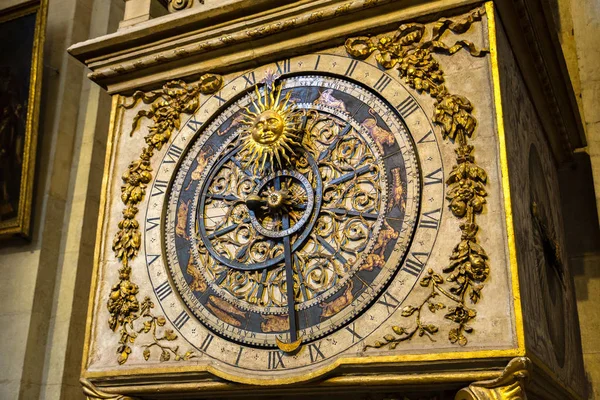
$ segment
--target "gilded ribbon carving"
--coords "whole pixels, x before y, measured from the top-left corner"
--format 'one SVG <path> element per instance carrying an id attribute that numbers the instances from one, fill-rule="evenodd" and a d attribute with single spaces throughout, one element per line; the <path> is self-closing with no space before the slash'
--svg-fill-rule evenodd
<path id="1" fill-rule="evenodd" d="M 422 320 L 425 306 L 432 314 L 446 308 L 445 318 L 457 324 L 448 333 L 449 340 L 462 346 L 468 343 L 465 333 L 470 334 L 474 330 L 468 323 L 478 315 L 473 307 L 480 298 L 483 285 L 489 274 L 488 256 L 485 251 L 477 242 L 478 225 L 475 217 L 482 212 L 485 203 L 487 175 L 484 169 L 475 163 L 473 154 L 474 148 L 469 142 L 478 123 L 472 113 L 474 107 L 467 98 L 449 92 L 445 84 L 444 74 L 435 56 L 439 54 L 452 55 L 464 48 L 471 56 L 480 57 L 487 55 L 487 50 L 477 49 L 473 43 L 460 39 L 450 46 L 442 41 L 442 36 L 448 31 L 458 34 L 464 33 L 474 23 L 481 20 L 485 13 L 485 8 L 478 8 L 459 20 L 442 19 L 435 23 L 430 40 L 425 40 L 426 27 L 422 24 L 412 23 L 401 25 L 394 36 L 349 38 L 345 44 L 346 50 L 353 57 L 363 59 L 373 54 L 378 64 L 385 69 L 396 69 L 410 87 L 421 93 L 426 93 L 435 99 L 435 112 L 432 118 L 434 123 L 441 128 L 442 137 L 455 144 L 456 162 L 446 181 L 449 207 L 454 216 L 461 220 L 461 236 L 450 257 L 450 262 L 443 270 L 444 276 L 429 269 L 419 284 L 430 289 L 428 296 L 418 305 L 407 305 L 402 311 L 402 317 L 415 319 L 411 328 L 392 326 L 392 333 L 385 335 L 382 341 L 376 341 L 365 348 L 378 348 L 386 346 L 393 349 L 401 342 L 412 339 L 416 335 L 431 338 L 439 332 L 439 327 Z"/>
<path id="2" fill-rule="evenodd" d="M 172 329 L 165 329 L 166 319 L 153 313 L 154 304 L 148 296 L 140 303 L 138 299 L 139 287 L 131 279 L 131 261 L 137 257 L 141 243 L 141 234 L 136 216 L 138 212 L 138 205 L 144 199 L 147 186 L 152 179 L 151 159 L 169 140 L 173 132 L 179 128 L 181 114 L 194 114 L 199 106 L 199 94 L 213 94 L 222 86 L 222 77 L 206 73 L 198 83 L 188 85 L 182 81 L 172 81 L 165 84 L 161 89 L 145 93 L 137 90 L 133 95 L 133 101 L 129 104 L 123 104 L 124 108 L 131 109 L 140 102 L 151 105 L 150 110 L 140 110 L 133 119 L 131 135 L 137 130 L 140 118 L 147 118 L 153 121 L 145 138 L 146 146 L 142 150 L 138 159 L 132 162 L 122 176 L 121 199 L 124 205 L 123 217 L 118 224 L 118 230 L 114 238 L 112 248 L 121 263 L 119 271 L 119 282 L 112 287 L 107 305 L 110 315 L 108 323 L 111 329 L 121 335 L 117 351 L 119 364 L 125 364 L 132 350 L 131 346 L 140 335 L 144 334 L 150 336 L 150 342 L 144 345 L 143 357 L 146 361 L 150 358 L 152 349 L 157 348 L 161 350 L 160 361 L 185 360 L 195 357 L 191 350 L 181 354 L 178 347 L 169 344 L 178 338 Z"/>

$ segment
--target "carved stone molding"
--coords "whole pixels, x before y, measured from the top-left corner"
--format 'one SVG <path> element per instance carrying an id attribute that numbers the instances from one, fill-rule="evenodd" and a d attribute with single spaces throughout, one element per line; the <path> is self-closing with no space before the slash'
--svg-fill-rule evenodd
<path id="1" fill-rule="evenodd" d="M 531 372 L 531 361 L 526 357 L 518 357 L 510 361 L 500 377 L 492 380 L 475 382 L 471 384 L 466 388 L 460 390 L 455 397 L 455 400 L 526 400 L 525 386 L 529 380 Z"/>
<path id="2" fill-rule="evenodd" d="M 174 12 L 190 8 L 192 7 L 194 1 L 192 0 L 169 0 L 168 3 L 168 8 L 169 12 Z"/>
<path id="3" fill-rule="evenodd" d="M 216 70 L 224 62 L 230 68 L 247 69 L 259 58 L 281 59 L 292 53 L 314 50 L 340 38 L 358 33 L 352 22 L 354 18 L 361 20 L 361 33 L 391 29 L 400 21 L 408 21 L 424 14 L 434 14 L 479 3 L 475 0 L 454 0 L 436 1 L 416 0 L 409 2 L 397 0 L 313 0 L 309 2 L 291 2 L 282 6 L 277 0 L 258 0 L 234 2 L 209 2 L 201 7 L 192 7 L 199 12 L 176 12 L 165 18 L 157 18 L 119 32 L 71 46 L 69 52 L 91 69 L 90 78 L 114 94 L 139 89 L 142 85 L 146 88 L 155 88 L 165 81 L 196 76 L 208 71 L 224 73 Z M 512 47 L 527 77 L 527 83 L 545 128 L 548 132 L 557 161 L 562 162 L 571 158 L 571 149 L 585 146 L 585 136 L 562 55 L 556 53 L 560 46 L 555 43 L 553 28 L 544 17 L 544 0 L 494 1 Z M 258 40 L 279 43 L 277 57 L 273 56 L 272 46 L 267 45 L 255 46 L 250 53 L 244 43 Z M 242 21 L 225 27 L 214 21 Z M 160 0 L 162 4 L 178 1 L 187 3 L 192 0 Z M 295 32 L 304 32 L 309 26 L 311 35 Z M 335 23 L 336 29 L 326 34 Z"/>
<path id="4" fill-rule="evenodd" d="M 361 19 L 361 32 L 370 29 L 394 29 L 399 21 L 416 18 L 428 10 L 438 12 L 475 4 L 478 0 L 446 0 L 442 2 L 429 2 L 425 0 L 417 0 L 408 4 L 399 0 L 313 0 L 309 2 L 298 1 L 287 4 L 277 0 L 255 0 L 229 3 L 221 7 L 219 2 L 210 2 L 199 8 L 194 1 L 192 9 L 199 12 L 175 12 L 162 19 L 156 19 L 104 37 L 76 44 L 69 49 L 70 54 L 86 64 L 92 70 L 88 77 L 112 93 L 122 92 L 140 88 L 142 79 L 147 88 L 157 87 L 161 82 L 186 77 L 190 78 L 208 71 L 217 72 L 215 68 L 225 65 L 229 68 L 244 69 L 254 65 L 257 59 L 262 58 L 262 62 L 274 61 L 288 54 L 315 50 L 316 46 L 323 48 L 345 37 L 358 33 L 353 21 Z M 247 51 L 246 43 L 259 40 L 267 45 L 252 46 L 252 52 Z M 238 22 L 227 25 L 213 22 L 227 20 Z M 273 43 L 278 43 L 276 57 L 273 51 Z M 308 35 L 304 33 L 309 25 L 312 33 Z M 334 23 L 337 29 L 330 30 Z M 229 52 L 223 54 L 225 47 Z"/>
<path id="5" fill-rule="evenodd" d="M 104 392 L 100 390 L 88 380 L 84 378 L 80 378 L 80 382 L 83 388 L 83 392 L 87 400 L 139 400 L 136 398 L 124 395 L 112 394 Z"/>
<path id="6" fill-rule="evenodd" d="M 341 4 L 330 4 L 317 11 L 310 10 L 294 14 L 288 18 L 266 23 L 255 23 L 252 27 L 236 30 L 226 34 L 220 32 L 204 40 L 193 40 L 174 49 L 170 48 L 162 51 L 154 51 L 144 56 L 109 64 L 105 67 L 92 68 L 93 72 L 87 75 L 92 80 L 96 81 L 124 75 L 139 70 L 175 61 L 183 57 L 188 57 L 201 54 L 236 44 L 247 42 L 278 33 L 288 31 L 298 27 L 310 25 L 322 20 L 331 19 L 356 12 L 381 4 L 392 2 L 398 0 L 358 0 L 353 2 Z M 191 7 L 193 0 L 169 0 L 169 11 L 176 11 Z"/>

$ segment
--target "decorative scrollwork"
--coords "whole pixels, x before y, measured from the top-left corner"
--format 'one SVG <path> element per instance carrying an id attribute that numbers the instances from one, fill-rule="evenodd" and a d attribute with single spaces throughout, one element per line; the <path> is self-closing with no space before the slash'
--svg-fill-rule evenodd
<path id="1" fill-rule="evenodd" d="M 177 347 L 171 347 L 164 344 L 177 338 L 172 330 L 166 330 L 161 334 L 157 334 L 157 328 L 165 325 L 166 320 L 163 316 L 155 317 L 152 312 L 153 304 L 148 297 L 140 304 L 137 298 L 139 287 L 131 281 L 131 269 L 130 262 L 137 257 L 141 242 L 141 234 L 136 216 L 138 212 L 137 206 L 144 198 L 147 186 L 152 179 L 152 170 L 150 162 L 155 152 L 168 142 L 173 132 L 179 128 L 181 114 L 193 114 L 198 108 L 200 94 L 208 94 L 216 92 L 222 86 L 222 77 L 206 73 L 198 83 L 189 85 L 182 81 L 172 81 L 165 84 L 162 89 L 149 92 L 135 91 L 132 103 L 121 105 L 127 109 L 132 109 L 141 99 L 144 104 L 151 104 L 150 110 L 141 110 L 134 116 L 131 132 L 131 136 L 136 131 L 140 118 L 152 119 L 153 124 L 148 128 L 149 132 L 145 137 L 147 147 L 143 148 L 139 158 L 131 163 L 122 177 L 121 200 L 126 207 L 123 211 L 123 218 L 118 224 L 118 230 L 114 237 L 112 249 L 122 265 L 119 271 L 119 282 L 112 287 L 107 304 L 110 313 L 109 326 L 113 331 L 119 330 L 121 336 L 117 350 L 119 364 L 125 363 L 132 350 L 130 345 L 134 343 L 140 333 L 152 334 L 152 341 L 144 347 L 143 357 L 148 360 L 150 356 L 150 348 L 157 347 L 161 349 L 160 361 L 166 361 L 170 359 L 181 360 L 193 357 L 193 353 L 189 351 L 180 355 Z M 137 327 L 133 324 L 140 319 L 144 320 L 143 327 Z"/>
<path id="2" fill-rule="evenodd" d="M 191 8 L 193 4 L 193 0 L 168 0 L 168 8 L 169 12 L 174 12 L 182 10 L 189 8 Z M 199 1 L 203 3 L 203 0 Z"/>
<path id="3" fill-rule="evenodd" d="M 423 322 L 421 313 L 425 305 L 432 313 L 447 306 L 442 302 L 433 302 L 439 295 L 455 304 L 444 317 L 459 325 L 448 332 L 450 342 L 465 346 L 468 341 L 464 333 L 472 333 L 474 329 L 467 324 L 476 316 L 476 311 L 466 306 L 466 295 L 474 305 L 480 298 L 483 285 L 489 274 L 488 255 L 478 243 L 476 237 L 479 227 L 476 222 L 476 216 L 482 212 L 485 203 L 487 176 L 485 170 L 476 164 L 472 154 L 474 147 L 468 143 L 475 130 L 477 123 L 472 113 L 474 107 L 467 98 L 449 93 L 445 84 L 444 74 L 434 54 L 452 55 L 464 48 L 474 57 L 486 56 L 487 51 L 479 49 L 470 41 L 460 40 L 450 46 L 441 41 L 442 35 L 449 30 L 457 34 L 463 33 L 474 23 L 481 20 L 485 13 L 485 8 L 478 8 L 459 20 L 442 19 L 434 24 L 431 39 L 423 40 L 427 29 L 423 24 L 413 23 L 401 25 L 394 36 L 349 38 L 345 44 L 347 52 L 353 57 L 364 59 L 375 53 L 377 64 L 386 69 L 395 68 L 411 88 L 428 94 L 435 99 L 433 122 L 441 127 L 442 136 L 456 144 L 456 163 L 446 181 L 448 189 L 446 197 L 449 202 L 449 207 L 454 216 L 464 221 L 460 226 L 462 239 L 455 247 L 450 257 L 450 264 L 444 268 L 445 278 L 430 269 L 420 282 L 421 286 L 431 288 L 429 295 L 417 306 L 408 305 L 403 309 L 402 316 L 415 318 L 415 327 L 411 329 L 397 326 L 392 327 L 393 334 L 384 335 L 384 339 L 364 348 L 396 347 L 400 342 L 412 339 L 415 334 L 431 338 L 440 330 L 437 326 Z M 445 282 L 452 282 L 454 286 L 444 289 Z"/>
<path id="4" fill-rule="evenodd" d="M 381 226 L 378 217 L 381 204 L 386 204 L 386 181 L 373 149 L 377 149 L 375 142 L 369 145 L 362 136 L 348 125 L 344 120 L 326 112 L 311 110 L 307 113 L 307 120 L 303 143 L 308 153 L 293 154 L 296 172 L 282 172 L 281 184 L 289 196 L 290 232 L 303 223 L 312 206 L 307 206 L 315 188 L 322 199 L 320 212 L 314 223 L 314 229 L 307 237 L 305 243 L 294 250 L 295 276 L 295 296 L 299 310 L 314 304 L 322 304 L 324 317 L 330 316 L 331 309 L 325 299 L 337 290 L 346 288 L 353 274 L 364 269 L 372 270 L 384 264 L 383 251 L 388 241 L 399 237 L 396 231 L 382 243 L 376 243 Z M 262 184 L 254 174 L 254 168 L 243 164 L 246 146 L 236 154 L 233 149 L 208 181 L 202 209 L 199 214 L 206 233 L 207 242 L 198 243 L 198 256 L 203 268 L 194 272 L 209 284 L 226 299 L 241 309 L 268 307 L 275 313 L 284 313 L 287 302 L 284 265 L 261 272 L 254 270 L 240 271 L 228 266 L 228 262 L 237 262 L 245 266 L 283 260 L 283 246 L 271 237 L 282 228 L 267 215 L 263 218 L 250 216 L 244 198 L 255 192 L 266 198 L 273 191 L 268 176 Z M 209 256 L 207 248 L 212 248 L 226 259 L 219 260 Z M 373 247 L 374 253 L 365 261 L 360 255 Z M 291 232 L 292 243 L 296 243 L 301 232 Z M 335 254 L 342 254 L 347 258 L 346 262 L 341 262 Z M 229 148 L 234 149 L 240 144 L 233 142 Z M 321 177 L 322 183 L 317 184 L 317 176 Z M 266 200 L 262 208 L 270 207 Z M 245 135 L 239 141 L 249 140 Z M 256 225 L 251 218 L 260 220 Z"/>

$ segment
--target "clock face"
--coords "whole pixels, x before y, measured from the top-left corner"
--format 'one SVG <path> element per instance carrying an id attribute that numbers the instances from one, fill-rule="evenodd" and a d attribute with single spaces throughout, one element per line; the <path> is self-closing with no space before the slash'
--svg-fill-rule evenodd
<path id="1" fill-rule="evenodd" d="M 145 236 L 148 273 L 161 307 L 179 333 L 231 378 L 242 381 L 250 373 L 253 379 L 270 379 L 276 374 L 301 375 L 316 364 L 327 366 L 347 352 L 360 353 L 364 347 L 363 340 L 384 323 L 410 293 L 426 263 L 434 243 L 441 218 L 444 185 L 440 153 L 425 113 L 400 84 L 374 66 L 344 57 L 321 54 L 267 66 L 232 80 L 216 95 L 208 99 L 173 138 L 155 175 L 147 210 Z"/>

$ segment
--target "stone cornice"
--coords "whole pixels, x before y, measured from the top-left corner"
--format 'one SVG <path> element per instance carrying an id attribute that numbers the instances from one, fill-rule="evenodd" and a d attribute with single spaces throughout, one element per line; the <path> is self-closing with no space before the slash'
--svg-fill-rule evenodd
<path id="1" fill-rule="evenodd" d="M 196 8 L 161 17 L 109 35 L 74 45 L 69 50 L 70 54 L 86 64 L 91 70 L 89 77 L 112 93 L 123 92 L 139 88 L 156 86 L 169 79 L 186 77 L 191 78 L 208 71 L 221 73 L 254 66 L 258 58 L 264 59 L 270 55 L 280 58 L 306 50 L 312 50 L 336 43 L 343 43 L 347 35 L 383 28 L 395 29 L 400 21 L 480 2 L 476 0 L 439 0 L 435 1 L 409 0 L 303 0 L 291 2 L 264 0 L 256 2 L 236 2 L 236 9 L 230 9 L 227 1 L 222 7 L 200 12 Z"/>
<path id="2" fill-rule="evenodd" d="M 223 74 L 256 66 L 260 62 L 269 62 L 306 51 L 313 51 L 343 43 L 346 37 L 368 32 L 373 33 L 396 29 L 399 22 L 417 19 L 428 14 L 434 19 L 451 9 L 460 12 L 482 1 L 475 0 L 298 0 L 294 1 L 274 0 L 221 0 L 217 5 L 193 8 L 161 17 L 129 27 L 112 34 L 73 45 L 68 52 L 90 68 L 89 78 L 113 93 L 128 93 L 138 89 L 153 89 L 172 79 L 195 79 L 207 72 Z M 555 28 L 541 0 L 495 0 L 500 17 L 552 146 L 557 161 L 561 163 L 569 160 L 574 149 L 585 145 L 584 131 Z"/>

